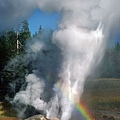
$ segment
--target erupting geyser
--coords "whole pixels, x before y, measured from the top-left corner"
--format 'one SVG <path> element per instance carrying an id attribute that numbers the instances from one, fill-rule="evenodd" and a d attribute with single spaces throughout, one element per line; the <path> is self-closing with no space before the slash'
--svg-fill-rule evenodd
<path id="1" fill-rule="evenodd" d="M 60 96 L 61 100 L 60 103 L 62 107 L 62 111 L 61 120 L 68 120 L 72 117 L 71 116 L 74 106 L 80 102 L 80 97 L 83 91 L 83 88 L 86 77 L 89 75 L 95 63 L 98 64 L 100 61 L 102 56 L 102 52 L 101 48 L 103 44 L 103 39 L 102 30 L 100 27 L 100 26 L 94 31 L 87 31 L 89 30 L 79 28 L 75 26 L 70 26 L 68 28 L 54 33 L 53 36 L 59 41 L 57 41 L 62 50 L 64 56 L 63 57 L 63 61 L 61 70 L 59 74 L 59 76 L 61 79 L 55 84 L 56 90 L 58 86 L 60 90 L 60 94 L 56 93 L 57 96 Z M 99 52 L 100 56 L 97 56 Z"/>
<path id="2" fill-rule="evenodd" d="M 49 12 L 61 12 L 61 20 L 59 23 L 58 31 L 57 29 L 53 34 L 52 39 L 52 44 L 56 45 L 54 49 L 46 43 L 41 43 L 39 39 L 32 40 L 31 43 L 28 43 L 29 50 L 30 50 L 24 58 L 27 62 L 28 58 L 34 59 L 33 69 L 33 73 L 26 75 L 26 80 L 27 86 L 16 94 L 13 100 L 13 103 L 26 105 L 18 108 L 19 116 L 22 117 L 27 105 L 32 106 L 38 110 L 44 112 L 48 118 L 53 118 L 57 117 L 61 120 L 76 120 L 77 115 L 77 120 L 86 119 L 90 120 L 89 116 L 83 114 L 84 118 L 81 116 L 82 112 L 76 115 L 76 111 L 80 111 L 79 103 L 81 95 L 83 91 L 84 83 L 87 77 L 91 72 L 100 62 L 103 56 L 105 45 L 109 35 L 109 30 L 111 30 L 113 26 L 114 21 L 117 21 L 120 16 L 120 10 L 119 3 L 120 5 L 120 0 L 51 0 L 53 1 L 47 0 L 26 0 L 26 5 L 23 0 L 15 1 L 17 0 L 5 0 L 7 1 L 0 0 L 0 11 L 8 11 L 7 6 L 12 8 L 13 12 L 8 17 L 10 21 L 3 21 L 8 14 L 6 12 L 1 14 L 0 13 L 0 18 L 2 18 L 2 21 L 0 24 L 7 23 L 7 27 L 3 26 L 1 30 L 11 27 L 11 22 L 14 17 L 15 25 L 21 21 L 21 19 L 25 18 L 34 8 L 39 7 L 42 11 Z M 45 57 L 41 52 L 42 48 L 45 48 L 48 47 L 56 52 L 55 57 L 51 58 Z M 53 77 L 48 79 L 52 81 L 46 81 L 50 72 Z M 20 4 L 22 8 L 19 10 L 18 7 Z M 24 10 L 21 14 L 21 10 Z"/>

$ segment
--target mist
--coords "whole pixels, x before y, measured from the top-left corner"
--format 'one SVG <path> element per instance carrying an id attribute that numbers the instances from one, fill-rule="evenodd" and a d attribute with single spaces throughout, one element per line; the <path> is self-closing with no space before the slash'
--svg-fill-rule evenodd
<path id="1" fill-rule="evenodd" d="M 18 104 L 22 104 L 26 106 L 28 105 L 32 106 L 39 111 L 41 111 L 49 118 L 57 117 L 61 120 L 71 120 L 76 119 L 73 113 L 76 109 L 72 106 L 79 103 L 82 93 L 84 89 L 84 84 L 87 77 L 100 63 L 104 54 L 105 48 L 109 41 L 112 28 L 116 28 L 118 24 L 114 22 L 119 21 L 120 13 L 119 0 L 95 0 L 76 0 L 72 1 L 66 0 L 62 1 L 56 0 L 48 1 L 50 0 L 37 0 L 33 2 L 32 0 L 28 1 L 22 1 L 16 2 L 15 0 L 9 1 L 8 0 L 4 1 L 1 0 L 0 11 L 4 11 L 0 14 L 1 22 L 0 20 L 1 30 L 7 29 L 17 25 L 24 19 L 28 17 L 34 9 L 38 8 L 44 12 L 57 12 L 61 14 L 61 19 L 58 26 L 59 26 L 57 30 L 53 32 L 52 36 L 50 37 L 50 41 L 44 42 L 40 41 L 45 37 L 34 39 L 26 44 L 27 48 L 27 52 L 23 59 L 24 59 L 24 63 L 33 61 L 31 67 L 31 72 L 29 72 L 24 76 L 25 82 L 18 93 L 17 93 L 11 103 Z M 18 114 L 19 117 L 25 117 L 25 110 L 23 110 L 22 113 Z M 45 55 L 44 50 L 52 51 Z M 50 75 L 50 80 L 45 76 Z M 16 111 L 21 111 L 22 107 Z M 22 88 L 27 84 L 26 87 Z M 18 6 L 22 6 L 21 8 Z M 9 22 L 7 21 L 9 18 Z"/>
<path id="2" fill-rule="evenodd" d="M 0 24 L 1 28 L 0 26 L 0 31 L 4 31 L 10 29 L 16 28 L 16 30 L 19 26 L 22 21 L 23 23 L 23 20 L 30 18 L 30 15 L 31 17 L 33 11 L 35 10 L 36 6 L 36 2 L 32 0 L 25 0 L 27 1 L 22 0 L 16 1 L 18 0 L 0 0 Z"/>

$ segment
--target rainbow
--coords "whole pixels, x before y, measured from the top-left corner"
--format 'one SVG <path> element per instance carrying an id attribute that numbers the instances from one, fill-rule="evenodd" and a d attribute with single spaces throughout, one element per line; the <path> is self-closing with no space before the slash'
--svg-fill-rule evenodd
<path id="1" fill-rule="evenodd" d="M 73 101 L 70 102 L 74 105 L 74 106 L 79 112 L 83 117 L 85 120 L 95 120 L 92 114 L 92 112 L 91 114 L 87 107 L 85 103 L 81 100 L 79 104 L 77 102 L 77 104 Z M 64 93 L 65 96 L 67 96 L 67 93 L 65 93 L 65 92 L 61 87 L 59 83 L 58 83 L 54 86 L 58 89 L 59 89 L 60 92 Z M 50 72 L 46 77 L 46 79 L 51 80 Z M 67 98 L 68 98 L 69 97 L 67 97 Z"/>
<path id="2" fill-rule="evenodd" d="M 75 101 L 71 101 L 71 102 L 74 106 L 80 113 L 85 119 L 86 120 L 95 120 L 93 116 L 89 111 L 87 107 L 83 101 L 81 100 L 79 104 L 74 102 Z M 65 94 L 63 95 L 68 96 L 66 93 L 64 93 L 64 91 L 59 84 L 58 82 L 56 85 L 56 87 L 63 93 Z M 68 98 L 69 97 L 67 97 L 67 98 Z M 70 101 L 70 100 L 69 99 L 69 101 Z"/>
<path id="3" fill-rule="evenodd" d="M 95 120 L 93 116 L 89 111 L 87 107 L 83 101 L 81 101 L 80 104 L 75 104 L 75 105 L 77 109 L 86 120 Z"/>

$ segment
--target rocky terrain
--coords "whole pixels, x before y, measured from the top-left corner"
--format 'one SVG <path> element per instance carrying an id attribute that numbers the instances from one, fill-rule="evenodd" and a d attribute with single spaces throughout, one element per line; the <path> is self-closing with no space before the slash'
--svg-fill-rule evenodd
<path id="1" fill-rule="evenodd" d="M 60 120 L 58 118 L 48 119 L 44 116 L 46 115 L 37 115 L 33 116 L 29 118 L 25 119 L 26 120 Z"/>

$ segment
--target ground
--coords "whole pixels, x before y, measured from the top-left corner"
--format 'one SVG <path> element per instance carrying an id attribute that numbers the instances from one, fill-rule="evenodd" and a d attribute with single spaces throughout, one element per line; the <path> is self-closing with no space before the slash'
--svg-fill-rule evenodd
<path id="1" fill-rule="evenodd" d="M 92 112 L 95 118 L 97 118 L 94 120 L 120 120 L 120 79 L 97 79 L 93 80 L 87 80 L 84 87 L 85 88 L 82 96 L 82 100 L 86 103 L 88 107 Z M 0 120 L 15 120 L 17 119 L 14 114 L 13 110 L 10 105 L 6 102 L 0 102 Z"/>
<path id="2" fill-rule="evenodd" d="M 96 120 L 111 120 L 109 119 L 114 120 L 114 119 L 116 120 L 120 120 L 120 79 L 98 79 L 96 80 L 87 80 L 85 84 L 85 87 L 84 92 L 82 98 L 83 96 L 83 99 L 89 108 L 93 113 L 96 118 Z"/>

